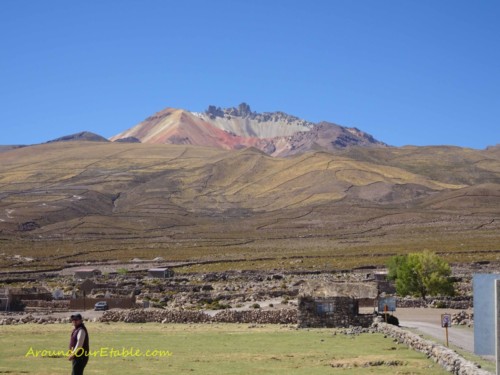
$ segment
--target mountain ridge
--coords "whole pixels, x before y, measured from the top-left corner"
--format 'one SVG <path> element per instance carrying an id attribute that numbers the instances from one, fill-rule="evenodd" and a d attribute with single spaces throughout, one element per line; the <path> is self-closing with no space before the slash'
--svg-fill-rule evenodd
<path id="1" fill-rule="evenodd" d="M 205 112 L 191 112 L 183 109 L 167 108 L 156 113 L 135 126 L 110 138 L 113 141 L 129 137 L 135 137 L 143 143 L 189 144 L 193 145 L 214 147 L 231 150 L 247 147 L 254 147 L 272 156 L 288 156 L 313 150 L 321 149 L 328 150 L 340 149 L 356 145 L 361 145 L 369 147 L 386 147 L 386 144 L 377 140 L 372 136 L 356 128 L 349 128 L 325 121 L 316 124 L 279 111 L 260 113 L 253 112 L 248 104 L 242 102 L 239 106 L 224 109 L 210 105 Z"/>
<path id="2" fill-rule="evenodd" d="M 79 141 L 102 142 L 109 142 L 109 140 L 102 136 L 98 134 L 91 132 L 87 131 L 83 131 L 81 132 L 80 132 L 64 136 L 51 140 L 50 140 L 45 143 L 66 142 Z"/>

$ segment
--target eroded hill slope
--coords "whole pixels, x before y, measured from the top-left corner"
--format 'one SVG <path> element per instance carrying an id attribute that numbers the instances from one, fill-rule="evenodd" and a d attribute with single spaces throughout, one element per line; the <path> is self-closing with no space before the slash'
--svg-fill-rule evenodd
<path id="1" fill-rule="evenodd" d="M 384 254 L 421 248 L 467 254 L 476 259 L 483 250 L 493 259 L 499 247 L 500 186 L 497 182 L 499 165 L 496 153 L 455 149 L 438 150 L 446 156 L 439 158 L 422 153 L 418 162 L 414 157 L 418 150 L 403 148 L 384 153 L 375 149 L 358 149 L 345 154 L 313 152 L 289 158 L 273 158 L 254 148 L 233 151 L 178 145 L 156 145 L 116 143 L 70 142 L 26 147 L 0 153 L 0 240 L 3 250 L 0 261 L 7 266 L 17 262 L 11 258 L 13 252 L 31 254 L 40 246 L 44 249 L 33 264 L 40 265 L 57 259 L 66 261 L 66 252 L 76 251 L 87 259 L 130 259 L 136 256 L 156 254 L 177 259 L 268 256 L 272 254 L 358 258 L 380 253 Z M 473 167 L 454 167 L 465 162 L 456 160 L 474 160 Z M 446 166 L 459 172 L 449 174 Z"/>

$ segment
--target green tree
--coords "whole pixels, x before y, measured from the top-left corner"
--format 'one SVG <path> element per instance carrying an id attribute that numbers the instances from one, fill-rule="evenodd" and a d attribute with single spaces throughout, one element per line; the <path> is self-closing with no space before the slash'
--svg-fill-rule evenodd
<path id="1" fill-rule="evenodd" d="M 406 262 L 407 256 L 405 255 L 397 255 L 390 258 L 387 264 L 388 270 L 388 279 L 391 280 L 395 281 L 397 278 L 397 272 L 400 267 Z"/>
<path id="2" fill-rule="evenodd" d="M 419 253 L 411 253 L 405 256 L 396 256 L 391 258 L 388 263 L 388 275 L 389 279 L 395 280 L 397 293 L 402 296 L 409 295 L 420 296 L 425 299 L 429 295 L 453 295 L 454 291 L 453 284 L 450 278 L 451 274 L 451 268 L 447 263 L 434 253 L 427 251 Z"/>

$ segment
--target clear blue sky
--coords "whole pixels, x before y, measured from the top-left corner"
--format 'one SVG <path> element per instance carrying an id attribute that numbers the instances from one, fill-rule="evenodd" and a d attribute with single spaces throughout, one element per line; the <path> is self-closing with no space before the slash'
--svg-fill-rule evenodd
<path id="1" fill-rule="evenodd" d="M 346 126 L 355 126 L 392 145 L 454 145 L 477 148 L 500 143 L 500 1 L 422 0 L 344 0 L 251 0 L 133 0 L 1 0 L 0 8 L 0 144 L 30 144 L 85 130 L 109 137 L 131 127 L 166 106 L 201 112 L 211 104 L 227 108 L 246 101 L 257 112 L 280 110 L 314 122 L 326 120 Z"/>

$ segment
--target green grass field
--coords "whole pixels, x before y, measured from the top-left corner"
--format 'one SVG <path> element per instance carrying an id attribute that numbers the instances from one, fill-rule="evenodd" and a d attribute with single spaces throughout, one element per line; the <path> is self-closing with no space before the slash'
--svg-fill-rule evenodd
<path id="1" fill-rule="evenodd" d="M 358 336 L 334 335 L 332 329 L 297 330 L 289 327 L 269 325 L 254 327 L 238 324 L 195 325 L 155 324 L 116 324 L 88 323 L 92 349 L 98 353 L 95 357 L 91 357 L 85 373 L 90 374 L 233 374 L 329 374 L 333 373 L 350 374 L 447 374 L 442 368 L 421 354 L 410 350 L 379 334 L 365 334 Z M 70 372 L 70 363 L 62 356 L 35 356 L 36 350 L 59 351 L 66 350 L 71 329 L 70 325 L 40 325 L 29 324 L 16 326 L 0 326 L 0 373 L 45 375 L 52 374 L 65 374 Z M 172 353 L 164 357 L 154 357 L 111 356 L 111 349 L 122 351 L 122 347 L 143 352 L 158 350 Z M 377 361 L 399 361 L 395 367 L 380 363 L 376 366 L 364 367 L 366 363 Z"/>

